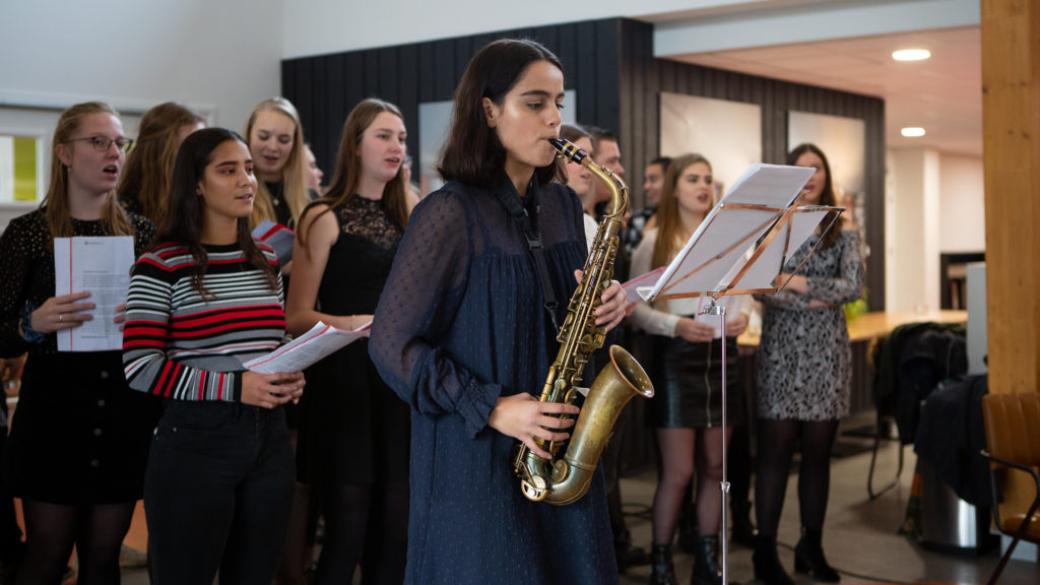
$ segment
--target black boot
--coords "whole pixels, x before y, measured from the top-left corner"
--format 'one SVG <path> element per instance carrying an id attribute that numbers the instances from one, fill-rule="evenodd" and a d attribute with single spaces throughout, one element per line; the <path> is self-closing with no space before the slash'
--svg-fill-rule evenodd
<path id="1" fill-rule="evenodd" d="M 672 558 L 672 549 L 671 544 L 658 545 L 656 544 L 652 546 L 651 557 L 651 573 L 649 581 L 649 585 L 679 585 L 675 573 Z"/>
<path id="2" fill-rule="evenodd" d="M 696 541 L 693 570 L 690 583 L 694 585 L 721 585 L 721 573 L 718 562 L 717 553 L 719 540 L 716 535 L 709 536 L 699 536 Z"/>
<path id="3" fill-rule="evenodd" d="M 731 525 L 732 531 L 731 536 L 732 542 L 750 548 L 754 547 L 756 531 L 750 517 L 750 502 L 738 502 L 733 500 L 730 505 L 732 520 Z"/>
<path id="4" fill-rule="evenodd" d="M 828 563 L 823 553 L 821 541 L 822 537 L 822 532 L 818 530 L 810 530 L 803 527 L 802 536 L 795 548 L 795 572 L 800 573 L 807 573 L 817 581 L 826 582 L 840 582 L 840 575 Z"/>
<path id="5" fill-rule="evenodd" d="M 752 558 L 755 578 L 765 585 L 795 585 L 792 580 L 785 571 L 780 562 L 778 555 L 775 537 L 760 535 L 756 537 L 755 546 Z"/>

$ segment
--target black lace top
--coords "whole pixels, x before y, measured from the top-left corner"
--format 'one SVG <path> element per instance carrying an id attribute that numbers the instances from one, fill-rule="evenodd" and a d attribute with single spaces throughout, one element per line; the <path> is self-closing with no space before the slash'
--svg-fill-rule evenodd
<path id="1" fill-rule="evenodd" d="M 53 241 L 43 207 L 26 214 L 14 219 L 0 237 L 0 274 L 3 280 L 0 284 L 0 357 L 13 357 L 30 350 L 50 354 L 56 353 L 56 334 L 47 334 L 40 344 L 28 344 L 17 331 L 23 309 L 28 303 L 34 310 L 55 294 Z M 150 242 L 155 234 L 155 226 L 141 215 L 129 213 L 135 235 L 135 252 L 138 256 Z M 107 235 L 101 221 L 83 221 L 73 219 L 73 231 L 75 236 L 103 236 Z"/>
<path id="2" fill-rule="evenodd" d="M 319 301 L 323 312 L 339 315 L 370 314 L 374 312 L 393 261 L 403 231 L 389 217 L 381 200 L 371 200 L 357 195 L 331 212 L 336 214 L 341 231 L 341 235 L 332 247 L 319 291 Z"/>
<path id="3" fill-rule="evenodd" d="M 383 382 L 369 359 L 366 340 L 360 340 L 344 348 L 307 370 L 307 390 L 301 404 L 301 428 L 297 453 L 298 469 L 302 480 L 314 484 L 340 483 L 361 484 L 408 482 L 409 409 Z M 391 269 L 402 231 L 389 217 L 382 201 L 355 196 L 329 212 L 335 214 L 341 232 L 330 250 L 318 292 L 317 305 L 322 312 L 334 315 L 352 315 L 373 314 Z"/>

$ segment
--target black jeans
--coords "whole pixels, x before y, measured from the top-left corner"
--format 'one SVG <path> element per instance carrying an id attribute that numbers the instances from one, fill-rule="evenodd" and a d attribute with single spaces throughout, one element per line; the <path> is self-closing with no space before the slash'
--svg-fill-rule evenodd
<path id="1" fill-rule="evenodd" d="M 146 474 L 144 498 L 149 540 L 152 585 L 211 585 L 219 570 L 221 585 L 251 585 L 272 583 L 284 543 L 293 490 L 294 465 L 283 409 L 269 411 L 241 404 L 171 402 L 155 431 Z"/>

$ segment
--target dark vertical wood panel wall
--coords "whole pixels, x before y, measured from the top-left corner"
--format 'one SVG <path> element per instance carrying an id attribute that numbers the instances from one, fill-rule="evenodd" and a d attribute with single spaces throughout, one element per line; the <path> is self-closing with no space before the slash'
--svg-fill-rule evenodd
<path id="1" fill-rule="evenodd" d="M 762 161 L 782 164 L 786 155 L 788 110 L 862 118 L 866 126 L 866 182 L 867 243 L 872 252 L 868 260 L 867 283 L 871 310 L 881 310 L 884 305 L 884 105 L 881 99 L 653 58 L 653 25 L 626 19 L 608 19 L 504 31 L 465 37 L 286 60 L 282 64 L 282 93 L 298 107 L 310 143 L 322 168 L 332 173 L 341 127 L 350 109 L 364 97 L 379 97 L 398 104 L 410 128 L 408 151 L 418 153 L 418 106 L 423 102 L 449 100 L 473 52 L 492 40 L 505 37 L 527 37 L 540 41 L 559 56 L 566 74 L 566 88 L 577 92 L 576 117 L 581 123 L 597 125 L 618 133 L 629 183 L 633 186 L 634 207 L 642 206 L 643 164 L 659 154 L 659 93 L 670 92 L 759 104 L 762 110 Z"/>
<path id="2" fill-rule="evenodd" d="M 877 98 L 704 67 L 653 57 L 653 28 L 651 24 L 624 19 L 619 21 L 621 32 L 619 119 L 615 126 L 606 126 L 618 129 L 627 177 L 640 206 L 644 163 L 659 155 L 660 134 L 659 117 L 661 91 L 757 104 L 761 107 L 763 162 L 781 164 L 786 161 L 788 112 L 792 110 L 864 119 L 866 132 L 865 202 L 867 243 L 871 252 L 867 262 L 868 299 L 871 310 L 883 310 L 885 285 L 884 274 L 884 102 Z"/>
<path id="3" fill-rule="evenodd" d="M 408 148 L 411 153 L 418 153 L 418 108 L 420 103 L 449 100 L 473 53 L 492 40 L 505 37 L 527 37 L 541 42 L 558 55 L 566 73 L 566 88 L 576 90 L 578 96 L 576 116 L 584 122 L 610 128 L 617 128 L 619 92 L 618 48 L 621 44 L 621 21 L 617 19 L 602 20 L 505 31 L 488 34 L 286 60 L 282 62 L 282 91 L 296 106 L 301 116 L 307 140 L 312 146 L 319 164 L 328 173 L 332 172 L 342 126 L 351 108 L 366 97 L 378 97 L 395 103 L 402 110 L 409 128 Z"/>

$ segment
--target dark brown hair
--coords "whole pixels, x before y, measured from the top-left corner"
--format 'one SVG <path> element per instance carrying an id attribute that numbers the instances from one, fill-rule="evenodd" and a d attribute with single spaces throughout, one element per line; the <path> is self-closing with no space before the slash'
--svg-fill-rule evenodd
<path id="1" fill-rule="evenodd" d="M 820 195 L 819 205 L 836 206 L 836 197 L 834 192 L 830 166 L 827 158 L 819 147 L 811 143 L 804 143 L 795 147 L 787 156 L 786 164 L 794 165 L 801 156 L 807 153 L 815 154 L 822 162 L 825 176 L 823 188 Z M 840 214 L 831 228 L 822 236 L 821 247 L 827 248 L 833 245 L 838 239 L 844 223 L 844 217 Z"/>
<path id="2" fill-rule="evenodd" d="M 178 152 L 171 181 L 167 216 L 156 242 L 162 243 L 173 242 L 187 246 L 195 262 L 192 272 L 192 282 L 194 289 L 205 299 L 212 297 L 205 289 L 202 281 L 208 267 L 208 257 L 201 240 L 204 216 L 203 201 L 197 193 L 197 185 L 203 180 L 207 166 L 211 163 L 214 150 L 223 143 L 234 140 L 240 142 L 248 149 L 246 142 L 235 132 L 227 129 L 214 127 L 200 130 L 189 135 L 182 144 Z M 237 243 L 248 261 L 265 275 L 272 290 L 277 290 L 277 271 L 257 247 L 250 232 L 250 217 L 242 217 L 237 220 Z"/>
<path id="3" fill-rule="evenodd" d="M 510 91 L 531 64 L 540 61 L 547 61 L 562 71 L 562 66 L 556 56 L 540 43 L 526 39 L 500 39 L 490 43 L 477 52 L 470 61 L 455 92 L 451 128 L 438 170 L 444 179 L 484 187 L 496 186 L 505 163 L 506 153 L 494 129 L 488 126 L 481 100 L 487 98 L 500 105 L 505 95 Z M 535 176 L 540 186 L 548 183 L 555 177 L 557 165 L 555 159 L 552 164 L 536 169 Z"/>
<path id="4" fill-rule="evenodd" d="M 585 128 L 589 135 L 593 144 L 593 150 L 598 152 L 601 141 L 606 141 L 620 143 L 616 135 L 610 131 L 597 126 L 588 126 Z"/>

